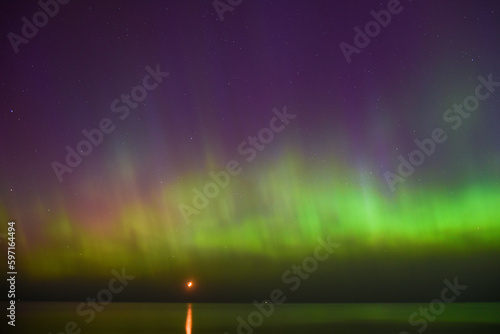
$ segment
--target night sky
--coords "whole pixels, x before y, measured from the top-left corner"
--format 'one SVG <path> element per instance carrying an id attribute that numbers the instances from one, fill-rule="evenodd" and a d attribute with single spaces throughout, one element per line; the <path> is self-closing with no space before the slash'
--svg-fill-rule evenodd
<path id="1" fill-rule="evenodd" d="M 6 233 L 8 220 L 16 220 L 17 287 L 20 300 L 75 300 L 84 298 L 105 287 L 115 269 L 136 277 L 116 300 L 151 301 L 248 301 L 267 298 L 272 289 L 289 287 L 281 275 L 313 254 L 320 238 L 340 245 L 287 299 L 291 301 L 427 301 L 439 295 L 445 278 L 469 286 L 459 301 L 499 301 L 500 209 L 500 6 L 499 1 L 325 1 L 237 1 L 215 8 L 212 1 L 75 1 L 46 8 L 53 16 L 36 15 L 40 27 L 30 28 L 34 14 L 41 10 L 36 1 L 3 1 L 0 7 L 2 33 L 0 91 L 0 232 Z M 382 23 L 367 26 L 376 16 Z M 6 254 L 6 241 L 2 238 L 2 254 Z M 189 279 L 195 283 L 192 289 L 185 288 Z"/>

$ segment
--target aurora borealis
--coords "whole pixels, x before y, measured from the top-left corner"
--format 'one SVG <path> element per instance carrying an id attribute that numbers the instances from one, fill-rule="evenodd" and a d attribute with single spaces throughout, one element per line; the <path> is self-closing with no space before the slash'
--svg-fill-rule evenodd
<path id="1" fill-rule="evenodd" d="M 495 285 L 500 277 L 497 260 L 500 253 L 500 87 L 452 131 L 442 114 L 474 93 L 480 76 L 500 82 L 500 8 L 495 1 L 399 1 L 404 9 L 348 64 L 338 44 L 353 42 L 354 28 L 373 19 L 369 11 L 386 8 L 386 1 L 244 1 L 221 19 L 210 1 L 73 1 L 65 4 L 40 32 L 15 53 L 7 37 L 2 45 L 0 152 L 0 233 L 6 233 L 7 221 L 15 219 L 20 298 L 39 300 L 74 300 L 87 296 L 109 279 L 110 270 L 125 267 L 136 279 L 118 299 L 141 301 L 213 301 L 262 299 L 279 282 L 281 273 L 313 252 L 317 238 L 329 236 L 342 246 L 289 300 L 303 301 L 412 301 L 432 297 L 444 278 L 458 276 L 470 286 L 462 301 L 495 301 L 500 297 Z M 398 169 L 398 155 L 406 156 L 417 148 L 414 141 L 429 138 L 436 127 L 444 129 L 448 138 L 392 192 L 383 174 Z M 115 126 L 72 171 L 64 174 L 61 183 L 53 169 L 53 161 L 64 163 L 68 146 L 76 150 L 85 130 L 97 129 L 104 118 Z M 229 161 L 236 161 L 240 169 L 187 223 L 179 208 L 183 204 L 193 207 L 194 190 L 214 181 L 212 174 L 227 170 Z M 34 1 L 2 3 L 2 33 L 20 33 L 24 16 L 30 18 L 39 9 Z M 156 67 L 169 74 L 134 107 L 123 100 Z M 276 115 L 285 109 L 296 117 L 286 122 Z M 251 143 L 265 129 L 265 146 Z M 119 98 L 127 116 L 112 109 Z M 195 289 L 184 289 L 191 279 Z"/>

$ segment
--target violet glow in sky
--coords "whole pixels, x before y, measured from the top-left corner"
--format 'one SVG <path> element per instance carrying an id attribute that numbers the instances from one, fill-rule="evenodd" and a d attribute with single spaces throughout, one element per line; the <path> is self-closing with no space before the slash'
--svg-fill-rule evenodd
<path id="1" fill-rule="evenodd" d="M 63 5 L 33 37 L 13 48 L 8 33 L 22 35 L 23 17 L 30 19 L 40 9 L 35 1 L 2 3 L 2 48 L 0 162 L 0 221 L 16 220 L 20 264 L 24 267 L 24 297 L 43 299 L 86 296 L 96 281 L 108 279 L 110 269 L 124 267 L 137 278 L 120 298 L 174 300 L 183 298 L 186 278 L 196 280 L 198 300 L 215 300 L 222 288 L 235 299 L 255 298 L 281 279 L 280 274 L 314 250 L 317 238 L 329 235 L 343 247 L 297 293 L 297 300 L 361 301 L 427 298 L 445 277 L 463 277 L 470 288 L 470 300 L 488 300 L 500 272 L 490 269 L 499 250 L 500 106 L 499 26 L 500 6 L 494 1 L 401 1 L 387 24 L 364 45 L 356 36 L 382 10 L 388 9 L 388 1 L 245 1 L 223 14 L 223 21 L 210 1 L 72 1 Z M 447 140 L 436 143 L 432 154 L 391 191 L 384 173 L 398 175 L 399 155 L 408 160 L 419 143 L 433 137 L 433 130 L 441 128 Z M 237 161 L 241 170 L 203 209 L 196 209 L 193 199 L 212 179 L 210 173 L 226 172 L 229 161 Z M 296 117 L 262 149 L 249 142 L 270 125 L 274 110 L 285 108 Z M 481 77 L 488 82 L 478 91 L 492 93 L 470 113 L 454 108 L 475 93 Z M 258 153 L 250 163 L 237 147 L 245 141 Z M 187 225 L 179 207 L 182 203 L 196 210 Z M 70 150 L 84 154 L 70 166 L 65 158 Z M 357 50 L 346 57 L 342 42 Z M 423 285 L 411 291 L 415 279 Z"/>

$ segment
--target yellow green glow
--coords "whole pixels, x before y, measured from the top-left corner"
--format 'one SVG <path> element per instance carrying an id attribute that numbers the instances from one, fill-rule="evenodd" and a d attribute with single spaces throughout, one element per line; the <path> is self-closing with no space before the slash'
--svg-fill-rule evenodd
<path id="1" fill-rule="evenodd" d="M 290 157 L 264 169 L 257 166 L 249 166 L 238 176 L 232 178 L 229 186 L 188 224 L 184 222 L 178 208 L 179 203 L 191 204 L 193 187 L 201 188 L 209 178 L 202 175 L 186 176 L 176 184 L 163 185 L 151 191 L 150 196 L 140 196 L 135 180 L 129 176 L 121 191 L 109 192 L 92 183 L 84 184 L 88 199 L 98 192 L 109 210 L 100 208 L 96 214 L 90 207 L 76 214 L 61 205 L 54 213 L 43 209 L 43 200 L 38 205 L 37 214 L 40 224 L 32 234 L 22 229 L 23 221 L 18 221 L 17 241 L 24 270 L 30 275 L 41 278 L 65 277 L 77 274 L 84 268 L 103 269 L 119 265 L 139 267 L 143 274 L 153 274 L 160 269 L 167 270 L 173 266 L 185 268 L 196 265 L 194 259 L 209 259 L 215 254 L 231 253 L 264 256 L 272 260 L 295 258 L 315 247 L 317 237 L 329 235 L 344 246 L 340 256 L 352 256 L 382 249 L 392 252 L 405 252 L 414 256 L 425 256 L 437 249 L 443 253 L 456 253 L 498 250 L 500 233 L 500 188 L 493 183 L 473 182 L 452 190 L 430 185 L 418 188 L 402 187 L 393 194 L 388 194 L 381 180 L 353 183 L 360 178 L 341 166 L 331 163 L 331 171 L 311 172 L 296 157 Z"/>

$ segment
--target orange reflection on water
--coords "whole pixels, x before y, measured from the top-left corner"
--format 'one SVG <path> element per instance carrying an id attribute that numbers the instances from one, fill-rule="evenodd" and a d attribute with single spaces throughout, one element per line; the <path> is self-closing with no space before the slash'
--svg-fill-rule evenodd
<path id="1" fill-rule="evenodd" d="M 185 328 L 186 330 L 186 334 L 191 334 L 192 332 L 192 304 L 190 303 L 189 302 L 188 306 L 186 322 Z"/>

